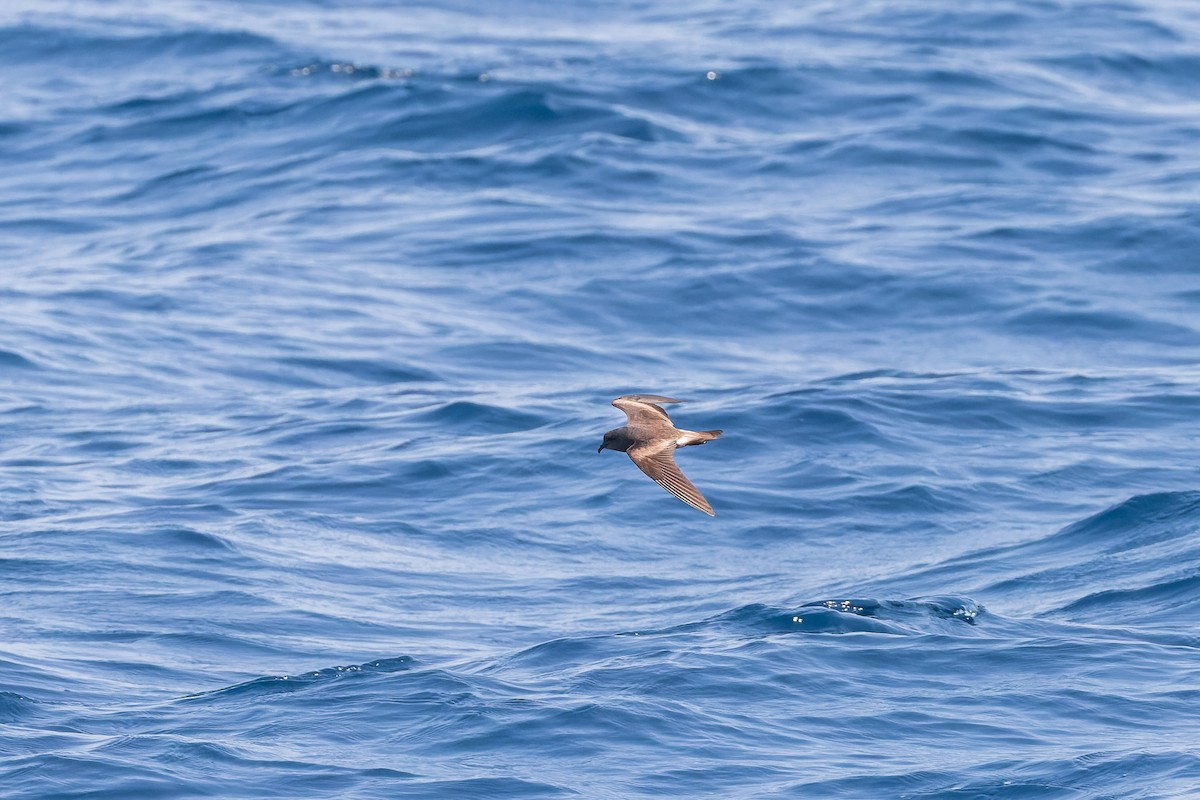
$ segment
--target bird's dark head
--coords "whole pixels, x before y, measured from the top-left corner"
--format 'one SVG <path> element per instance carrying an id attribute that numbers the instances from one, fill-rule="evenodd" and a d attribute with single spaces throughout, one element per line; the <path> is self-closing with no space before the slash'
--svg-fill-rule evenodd
<path id="1" fill-rule="evenodd" d="M 605 448 L 623 452 L 627 450 L 631 443 L 624 428 L 619 428 L 605 432 L 602 443 L 598 449 L 598 452 L 602 452 Z"/>

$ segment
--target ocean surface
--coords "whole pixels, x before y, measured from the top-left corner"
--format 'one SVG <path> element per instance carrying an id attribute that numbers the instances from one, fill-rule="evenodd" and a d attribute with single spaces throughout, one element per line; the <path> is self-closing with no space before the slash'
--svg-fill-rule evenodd
<path id="1" fill-rule="evenodd" d="M 1200 5 L 1186 0 L 803 2 L 684 0 L 408 4 L 368 0 L 6 0 L 0 12 L 0 798 L 69 798 L 580 798 L 1142 800 L 1200 797 Z M 625 422 L 611 398 L 637 392 L 671 395 L 680 428 L 725 430 L 722 440 L 678 452 L 678 463 L 717 510 L 711 519 L 671 497 L 617 452 L 596 453 L 604 432 Z"/>

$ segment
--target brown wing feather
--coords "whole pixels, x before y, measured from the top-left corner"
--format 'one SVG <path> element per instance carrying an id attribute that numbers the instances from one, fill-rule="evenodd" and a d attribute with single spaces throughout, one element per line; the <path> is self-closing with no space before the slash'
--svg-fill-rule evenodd
<path id="1" fill-rule="evenodd" d="M 663 422 L 671 423 L 668 414 L 657 403 L 679 403 L 674 399 L 656 395 L 628 395 L 616 398 L 612 401 L 612 405 L 624 411 L 631 425 L 646 424 L 658 426 Z"/>
<path id="2" fill-rule="evenodd" d="M 674 496 L 695 508 L 711 516 L 715 516 L 715 512 L 697 489 L 680 471 L 673 457 L 675 446 L 671 443 L 658 443 L 635 446 L 627 451 L 632 461 L 646 474 Z"/>

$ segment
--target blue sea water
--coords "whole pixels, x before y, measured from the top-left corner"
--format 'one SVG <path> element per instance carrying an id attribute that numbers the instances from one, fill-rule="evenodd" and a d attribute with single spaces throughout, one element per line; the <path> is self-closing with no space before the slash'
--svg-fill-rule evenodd
<path id="1" fill-rule="evenodd" d="M 1187 2 L 1016 0 L 773 3 L 699 0 L 400 4 L 373 0 L 8 1 L 0 12 L 0 797 L 17 798 L 1037 798 L 1197 798 L 1200 782 L 1200 6 Z M 609 400 L 631 391 L 671 394 L 680 427 L 725 429 L 723 440 L 679 452 L 678 462 L 717 509 L 712 520 L 664 493 L 618 452 L 595 453 L 603 432 L 624 422 Z"/>

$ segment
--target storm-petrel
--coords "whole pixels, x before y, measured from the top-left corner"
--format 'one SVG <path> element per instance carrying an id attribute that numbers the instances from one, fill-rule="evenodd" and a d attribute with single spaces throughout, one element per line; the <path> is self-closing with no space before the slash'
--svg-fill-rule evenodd
<path id="1" fill-rule="evenodd" d="M 598 452 L 609 449 L 626 452 L 636 466 L 665 489 L 682 501 L 711 516 L 715 516 L 715 512 L 696 488 L 681 472 L 674 460 L 674 451 L 680 447 L 702 444 L 720 436 L 723 430 L 694 431 L 675 429 L 667 413 L 657 404 L 681 402 L 672 398 L 656 395 L 639 394 L 617 397 L 611 404 L 627 414 L 627 425 L 606 432 Z"/>

